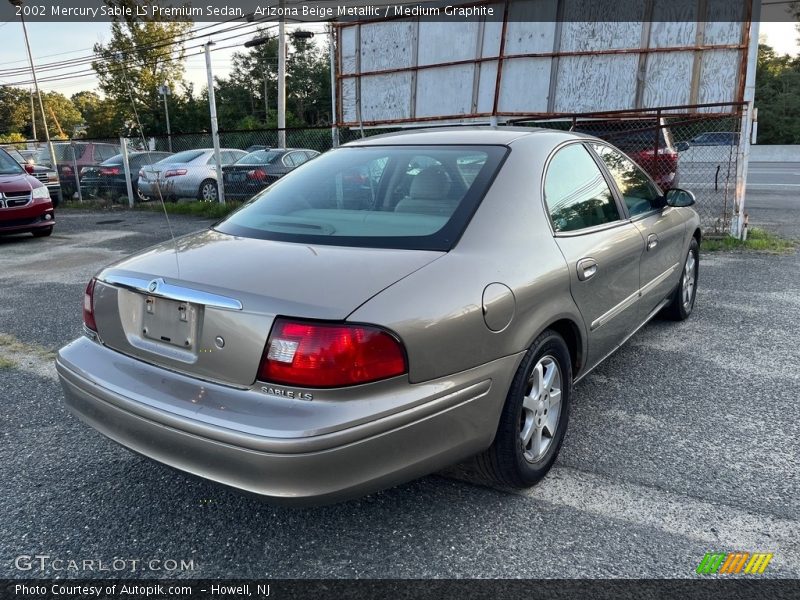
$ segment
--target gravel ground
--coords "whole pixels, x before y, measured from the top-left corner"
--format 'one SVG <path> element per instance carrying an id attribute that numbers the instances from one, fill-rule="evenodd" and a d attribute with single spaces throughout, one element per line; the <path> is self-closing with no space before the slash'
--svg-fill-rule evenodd
<path id="1" fill-rule="evenodd" d="M 133 576 L 296 578 L 413 577 L 636 578 L 691 577 L 706 551 L 775 552 L 765 577 L 800 577 L 800 425 L 796 417 L 800 383 L 800 335 L 796 320 L 800 305 L 800 257 L 742 253 L 704 255 L 695 314 L 685 323 L 653 322 L 576 387 L 569 432 L 555 468 L 541 484 L 526 493 L 500 491 L 463 478 L 460 470 L 432 476 L 355 501 L 317 509 L 278 508 L 133 455 L 80 423 L 63 409 L 50 353 L 80 334 L 82 292 L 88 278 L 102 266 L 168 237 L 163 214 L 61 211 L 52 238 L 19 237 L 0 239 L 0 331 L 23 343 L 13 353 L 0 344 L 0 357 L 17 363 L 0 369 L 0 478 L 4 486 L 0 512 L 0 577 L 91 576 L 93 572 L 19 571 L 13 561 L 19 555 L 46 554 L 59 559 L 192 560 L 194 568 L 180 572 L 138 571 Z M 177 235 L 209 224 L 194 218 L 171 218 Z"/>

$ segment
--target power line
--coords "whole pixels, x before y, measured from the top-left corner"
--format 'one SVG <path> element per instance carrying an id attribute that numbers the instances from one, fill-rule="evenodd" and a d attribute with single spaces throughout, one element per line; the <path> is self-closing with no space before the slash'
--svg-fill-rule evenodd
<path id="1" fill-rule="evenodd" d="M 38 78 L 40 82 L 47 82 L 60 81 L 82 77 L 95 76 L 96 74 L 93 68 L 63 73 L 56 73 L 50 76 Z M 133 59 L 129 59 L 122 61 L 112 61 L 103 57 L 97 57 L 95 60 L 109 63 L 106 68 L 111 71 L 116 71 L 120 68 L 119 64 L 124 64 L 131 67 L 143 67 L 150 66 L 154 63 L 143 63 Z M 184 55 L 184 59 L 201 54 L 203 52 L 198 52 L 186 54 L 187 51 L 203 48 L 205 44 L 201 43 L 183 48 Z M 219 41 L 226 41 L 239 38 L 253 34 L 253 31 L 248 31 L 221 38 Z M 163 58 L 173 58 L 172 53 L 176 51 L 174 50 L 161 54 L 150 58 L 158 59 Z M 24 86 L 30 84 L 30 80 L 9 83 L 3 85 L 10 86 Z M 231 48 L 240 47 L 241 43 L 228 46 L 212 48 L 212 52 L 219 50 Z M 267 27 L 261 30 L 268 30 L 277 26 L 273 25 Z M 175 45 L 181 42 L 177 42 L 169 45 Z M 141 47 L 137 47 L 131 52 L 135 51 Z M 79 65 L 68 65 L 71 66 L 81 66 Z M 3 77 L 8 76 L 2 73 Z"/>

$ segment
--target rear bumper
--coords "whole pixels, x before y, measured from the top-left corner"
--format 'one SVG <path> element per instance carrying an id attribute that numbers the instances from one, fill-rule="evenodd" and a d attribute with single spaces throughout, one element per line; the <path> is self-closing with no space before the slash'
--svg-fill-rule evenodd
<path id="1" fill-rule="evenodd" d="M 193 379 L 156 368 L 86 340 L 78 340 L 60 351 L 56 363 L 68 408 L 85 423 L 129 449 L 175 468 L 282 503 L 301 505 L 323 504 L 359 496 L 431 473 L 480 452 L 491 444 L 510 380 L 520 357 L 511 356 L 448 378 L 445 394 L 440 393 L 413 407 L 324 434 L 283 437 L 272 429 L 269 436 L 239 429 L 237 423 L 211 423 L 201 420 L 202 407 L 196 418 L 155 408 L 130 397 L 125 390 L 108 383 L 114 377 L 113 370 L 150 378 L 157 370 L 163 392 Z M 75 362 L 88 353 L 89 367 L 103 373 L 106 384 L 102 386 Z M 196 386 L 207 394 L 226 390 L 225 386 L 196 380 Z M 421 394 L 443 387 L 430 384 L 419 384 Z M 317 402 L 285 401 L 303 404 L 303 410 L 313 411 Z M 104 364 L 97 364 L 98 351 L 107 354 Z M 95 351 L 84 352 L 91 345 Z"/>

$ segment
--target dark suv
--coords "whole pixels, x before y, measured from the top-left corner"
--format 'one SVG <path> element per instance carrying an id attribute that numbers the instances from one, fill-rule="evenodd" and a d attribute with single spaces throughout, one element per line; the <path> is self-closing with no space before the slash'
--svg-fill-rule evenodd
<path id="1" fill-rule="evenodd" d="M 672 134 L 663 118 L 659 120 L 649 119 L 608 120 L 594 120 L 578 121 L 572 129 L 577 132 L 585 133 L 606 140 L 627 154 L 645 170 L 664 191 L 679 185 L 678 154 Z"/>
<path id="2" fill-rule="evenodd" d="M 117 144 L 78 141 L 76 142 L 62 142 L 53 144 L 57 163 L 57 168 L 64 200 L 70 200 L 76 191 L 76 168 L 79 179 L 83 168 L 96 166 L 118 154 L 121 150 Z M 50 155 L 48 148 L 44 146 L 36 157 L 37 164 L 49 166 L 51 162 Z"/>

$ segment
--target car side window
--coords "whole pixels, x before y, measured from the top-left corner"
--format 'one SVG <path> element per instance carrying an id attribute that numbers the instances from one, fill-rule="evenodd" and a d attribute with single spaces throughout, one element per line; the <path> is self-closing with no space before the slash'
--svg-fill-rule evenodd
<path id="1" fill-rule="evenodd" d="M 287 153 L 282 157 L 282 161 L 283 165 L 290 168 L 294 166 L 295 166 L 294 157 L 293 158 L 293 153 Z"/>
<path id="2" fill-rule="evenodd" d="M 631 217 L 662 208 L 661 196 L 646 174 L 629 159 L 625 156 L 611 147 L 601 144 L 592 144 L 594 149 L 603 161 L 614 179 L 622 195 Z"/>
<path id="3" fill-rule="evenodd" d="M 557 151 L 551 160 L 545 178 L 545 200 L 556 232 L 569 232 L 614 222 L 620 220 L 619 212 L 612 193 L 599 167 L 586 148 L 581 144 L 571 144 Z"/>

